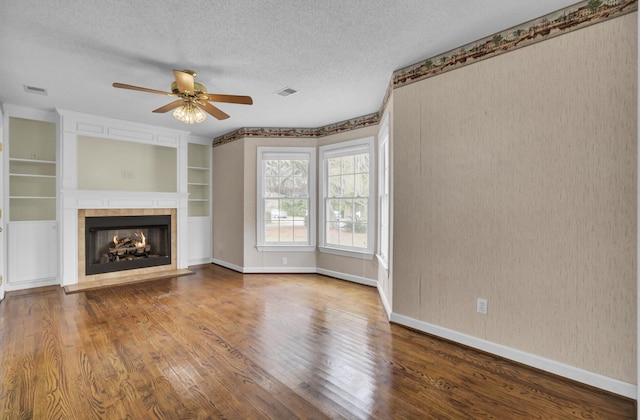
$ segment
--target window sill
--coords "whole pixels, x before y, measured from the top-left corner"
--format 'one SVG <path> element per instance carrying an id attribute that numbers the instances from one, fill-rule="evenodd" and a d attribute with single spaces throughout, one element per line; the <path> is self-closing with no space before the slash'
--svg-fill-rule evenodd
<path id="1" fill-rule="evenodd" d="M 303 245 L 298 246 L 290 245 L 257 245 L 256 249 L 261 252 L 314 252 L 316 248 L 315 246 Z"/>
<path id="2" fill-rule="evenodd" d="M 322 247 L 318 247 L 319 251 L 323 253 L 349 257 L 353 258 L 369 260 L 373 260 L 373 253 L 367 252 L 361 252 L 334 248 Z"/>

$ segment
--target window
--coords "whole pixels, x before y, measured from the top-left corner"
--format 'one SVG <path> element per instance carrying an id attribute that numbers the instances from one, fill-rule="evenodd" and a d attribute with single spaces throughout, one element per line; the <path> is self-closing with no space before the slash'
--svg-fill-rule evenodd
<path id="1" fill-rule="evenodd" d="M 373 258 L 373 228 L 374 214 L 372 201 L 373 193 L 373 184 L 370 180 L 374 166 L 373 137 L 320 147 L 320 180 L 322 191 L 320 210 L 320 251 L 369 259 Z"/>
<path id="2" fill-rule="evenodd" d="M 390 208 L 389 201 L 390 179 L 389 146 L 389 122 L 388 117 L 383 120 L 378 137 L 379 141 L 378 158 L 378 213 L 379 217 L 378 236 L 379 241 L 378 248 L 378 259 L 384 268 L 388 270 L 389 259 L 390 231 Z"/>
<path id="3" fill-rule="evenodd" d="M 286 246 L 291 250 L 312 250 L 315 246 L 315 148 L 257 147 L 257 219 L 258 247 L 261 251 L 272 249 L 283 250 Z"/>

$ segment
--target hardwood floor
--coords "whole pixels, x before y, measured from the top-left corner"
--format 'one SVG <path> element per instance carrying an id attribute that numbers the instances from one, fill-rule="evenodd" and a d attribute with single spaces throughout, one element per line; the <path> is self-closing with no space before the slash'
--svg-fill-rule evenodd
<path id="1" fill-rule="evenodd" d="M 378 419 L 463 418 L 565 418 L 613 419 L 636 418 L 635 402 L 548 375 L 507 361 L 388 323 L 375 289 L 317 275 L 244 275 L 213 265 L 194 267 L 195 275 L 67 295 L 59 287 L 8 293 L 0 307 L 0 419 L 47 418 L 82 419 L 94 418 L 175 419 L 206 418 L 246 419 L 251 418 L 374 418 Z"/>

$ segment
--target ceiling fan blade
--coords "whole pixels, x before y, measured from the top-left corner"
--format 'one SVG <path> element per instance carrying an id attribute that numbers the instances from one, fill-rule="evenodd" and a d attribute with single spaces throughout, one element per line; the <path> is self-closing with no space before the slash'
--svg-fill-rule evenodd
<path id="1" fill-rule="evenodd" d="M 141 91 L 149 93 L 159 94 L 171 96 L 176 96 L 175 94 L 158 90 L 141 87 L 126 84 L 118 83 L 117 82 L 112 84 L 113 87 L 134 90 Z"/>
<path id="2" fill-rule="evenodd" d="M 182 105 L 184 101 L 181 99 L 179 99 L 152 111 L 152 112 L 157 113 L 165 113 L 169 111 Z"/>
<path id="3" fill-rule="evenodd" d="M 219 120 L 223 120 L 229 118 L 229 115 L 224 112 L 218 108 L 207 102 L 194 102 L 197 106 L 213 116 Z"/>
<path id="4" fill-rule="evenodd" d="M 230 103 L 252 105 L 254 100 L 249 96 L 230 95 L 216 94 L 207 93 L 203 95 L 209 98 L 208 101 Z"/>
<path id="5" fill-rule="evenodd" d="M 173 70 L 178 90 L 181 92 L 187 92 L 191 94 L 195 94 L 195 84 L 194 75 L 181 71 L 177 70 Z"/>

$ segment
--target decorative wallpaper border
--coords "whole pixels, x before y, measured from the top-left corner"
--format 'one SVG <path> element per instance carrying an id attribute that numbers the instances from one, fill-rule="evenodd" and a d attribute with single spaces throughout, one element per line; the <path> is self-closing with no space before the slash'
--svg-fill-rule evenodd
<path id="1" fill-rule="evenodd" d="M 316 138 L 379 124 L 379 112 L 371 114 L 317 128 L 242 128 L 214 139 L 213 142 L 213 147 L 219 146 L 246 137 L 290 138 Z"/>
<path id="2" fill-rule="evenodd" d="M 392 77 L 392 85 L 394 89 L 435 75 L 471 64 L 510 51 L 543 41 L 588 26 L 635 11 L 637 7 L 637 0 L 586 0 L 576 4 L 539 18 L 511 28 L 505 31 L 489 36 L 455 49 L 395 71 Z"/>
<path id="3" fill-rule="evenodd" d="M 393 90 L 443 73 L 558 36 L 638 10 L 637 0 L 585 0 L 573 5 L 457 48 L 400 69 L 394 72 L 386 92 L 379 112 L 359 117 L 318 128 L 242 128 L 214 139 L 213 148 L 245 137 L 266 137 L 281 138 L 285 137 L 316 138 L 378 124 L 382 112 L 386 106 Z"/>

